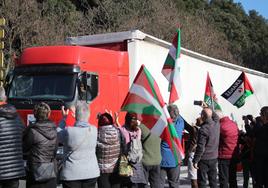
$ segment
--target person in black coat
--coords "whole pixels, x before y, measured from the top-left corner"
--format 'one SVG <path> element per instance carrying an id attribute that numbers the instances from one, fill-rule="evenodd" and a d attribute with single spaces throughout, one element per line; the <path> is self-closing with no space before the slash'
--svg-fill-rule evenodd
<path id="1" fill-rule="evenodd" d="M 45 181 L 37 181 L 34 177 L 34 165 L 41 165 L 45 163 L 53 162 L 55 160 L 57 147 L 57 135 L 56 126 L 53 122 L 48 119 L 50 115 L 50 107 L 46 103 L 42 102 L 34 106 L 34 117 L 36 118 L 36 122 L 30 125 L 26 128 L 25 133 L 23 138 L 23 142 L 24 152 L 28 153 L 27 158 L 27 162 L 28 170 L 26 180 L 26 188 L 56 188 L 56 177 L 52 177 L 52 178 Z"/>
<path id="2" fill-rule="evenodd" d="M 252 135 L 254 138 L 253 159 L 253 164 L 254 168 L 253 170 L 256 183 L 255 187 L 260 188 L 258 187 L 263 187 L 268 188 L 268 152 L 267 148 L 268 138 L 268 106 L 265 106 L 261 108 L 260 113 L 260 117 L 256 118 L 256 122 L 252 129 Z"/>
<path id="3" fill-rule="evenodd" d="M 14 106 L 10 105 L 5 102 L 6 100 L 5 91 L 3 87 L 0 87 L 0 188 L 19 188 L 19 179 L 25 176 L 24 164 L 23 160 L 22 141 L 22 133 L 24 129 L 24 126 Z"/>

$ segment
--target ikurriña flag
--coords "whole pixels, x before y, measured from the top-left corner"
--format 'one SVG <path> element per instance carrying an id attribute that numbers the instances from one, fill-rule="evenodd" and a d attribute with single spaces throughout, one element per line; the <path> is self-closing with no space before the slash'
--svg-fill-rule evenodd
<path id="1" fill-rule="evenodd" d="M 176 161 L 179 162 L 184 158 L 184 154 L 182 146 L 178 136 L 168 112 L 167 107 L 162 97 L 158 86 L 154 79 L 150 73 L 144 65 L 142 65 L 134 80 L 124 101 L 121 107 L 121 110 L 135 113 L 139 116 L 141 121 L 144 125 L 150 129 L 151 133 L 159 136 L 163 140 L 167 142 L 174 154 Z"/>
<path id="2" fill-rule="evenodd" d="M 169 52 L 164 63 L 164 65 L 162 69 L 162 73 L 166 78 L 169 82 L 169 90 L 170 94 L 169 103 L 174 103 L 175 101 L 179 99 L 180 93 L 180 68 L 179 63 L 178 61 L 180 56 L 181 50 L 181 44 L 180 29 L 178 29 L 173 39 L 172 44 L 169 50 Z"/>
<path id="3" fill-rule="evenodd" d="M 232 104 L 238 108 L 242 107 L 245 103 L 245 99 L 249 96 L 253 94 L 253 89 L 244 71 L 241 74 L 235 81 L 221 96 L 225 98 L 227 100 Z"/>
<path id="4" fill-rule="evenodd" d="M 209 73 L 207 73 L 207 76 L 205 90 L 204 101 L 207 105 L 212 107 L 214 109 L 221 110 L 221 108 L 217 101 L 216 94 L 215 94 L 213 86 L 210 78 Z"/>

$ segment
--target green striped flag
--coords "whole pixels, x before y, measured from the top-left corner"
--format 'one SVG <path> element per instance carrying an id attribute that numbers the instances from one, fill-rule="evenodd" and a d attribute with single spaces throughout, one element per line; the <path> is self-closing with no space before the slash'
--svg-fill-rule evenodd
<path id="1" fill-rule="evenodd" d="M 139 118 L 145 126 L 147 126 L 153 134 L 157 135 L 167 142 L 174 154 L 176 161 L 179 162 L 184 158 L 184 152 L 182 146 L 167 109 L 167 105 L 165 104 L 160 92 L 159 87 L 150 73 L 143 64 L 142 65 L 122 105 L 121 110 L 135 113 L 139 115 Z"/>
<path id="2" fill-rule="evenodd" d="M 232 104 L 238 108 L 242 107 L 245 103 L 245 99 L 249 96 L 253 94 L 253 89 L 245 73 L 243 71 L 241 74 L 235 82 L 220 96 L 224 97 L 227 100 Z"/>
<path id="3" fill-rule="evenodd" d="M 212 107 L 214 109 L 221 110 L 221 108 L 217 101 L 216 95 L 214 91 L 212 83 L 210 78 L 209 73 L 207 73 L 207 77 L 205 90 L 204 101 L 207 105 Z"/>
<path id="4" fill-rule="evenodd" d="M 179 99 L 180 94 L 181 90 L 180 87 L 181 83 L 180 74 L 180 68 L 179 59 L 181 51 L 181 42 L 180 29 L 178 29 L 173 39 L 172 44 L 169 50 L 169 52 L 164 63 L 164 65 L 162 69 L 162 73 L 166 78 L 169 82 L 169 89 L 170 95 L 169 102 L 170 104 L 175 102 L 175 101 Z"/>

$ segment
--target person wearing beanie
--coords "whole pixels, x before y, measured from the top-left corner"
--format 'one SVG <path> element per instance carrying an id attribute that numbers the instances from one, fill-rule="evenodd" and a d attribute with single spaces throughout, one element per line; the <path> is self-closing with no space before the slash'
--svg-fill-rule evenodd
<path id="1" fill-rule="evenodd" d="M 113 120 L 112 116 L 108 113 L 102 113 L 98 118 L 98 131 L 97 142 L 96 153 L 100 170 L 100 176 L 98 179 L 98 188 L 120 188 L 120 178 L 118 175 L 118 165 L 120 154 L 120 134 L 118 128 L 113 125 Z"/>

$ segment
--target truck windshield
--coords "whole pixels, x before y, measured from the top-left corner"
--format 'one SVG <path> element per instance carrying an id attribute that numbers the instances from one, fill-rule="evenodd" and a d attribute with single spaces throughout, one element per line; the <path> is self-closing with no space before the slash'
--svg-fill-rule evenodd
<path id="1" fill-rule="evenodd" d="M 65 100 L 72 100 L 74 96 L 75 92 L 76 74 L 67 74 L 55 75 L 51 74 L 47 75 L 30 75 L 15 75 L 11 84 L 8 97 L 11 99 L 47 99 L 56 100 L 54 99 Z"/>

